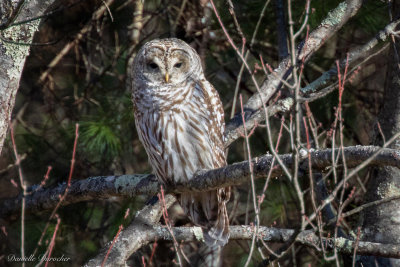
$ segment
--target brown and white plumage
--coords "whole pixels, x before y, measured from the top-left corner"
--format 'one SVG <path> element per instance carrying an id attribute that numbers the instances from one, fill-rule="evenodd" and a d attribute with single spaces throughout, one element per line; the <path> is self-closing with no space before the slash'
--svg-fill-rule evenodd
<path id="1" fill-rule="evenodd" d="M 195 50 L 179 39 L 156 39 L 145 44 L 138 53 L 134 62 L 132 77 L 133 98 L 136 126 L 140 139 L 144 146 L 149 158 L 150 163 L 158 179 L 167 184 L 172 184 L 189 180 L 199 169 L 213 169 L 226 165 L 223 140 L 223 134 L 225 129 L 223 108 L 218 93 L 209 82 L 205 79 L 199 57 Z M 203 228 L 206 244 L 211 245 L 225 245 L 229 237 L 229 222 L 225 204 L 229 200 L 230 188 L 223 188 L 218 190 L 196 193 L 183 193 L 177 197 L 184 210 L 195 224 Z"/>

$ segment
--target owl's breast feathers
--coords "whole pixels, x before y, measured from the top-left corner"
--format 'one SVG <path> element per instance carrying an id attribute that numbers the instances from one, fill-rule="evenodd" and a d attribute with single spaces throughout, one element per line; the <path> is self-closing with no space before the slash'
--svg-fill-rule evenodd
<path id="1" fill-rule="evenodd" d="M 172 110 L 180 109 L 182 104 L 185 104 L 185 102 L 189 102 L 194 92 L 192 87 L 195 82 L 190 79 L 183 83 L 178 86 L 173 84 L 164 84 L 162 85 L 143 82 L 142 80 L 139 80 L 138 83 L 133 85 L 134 88 L 132 96 L 134 104 L 135 115 L 144 115 L 148 113 L 163 112 L 174 111 Z"/>
<path id="2" fill-rule="evenodd" d="M 223 141 L 223 134 L 225 127 L 222 105 L 217 92 L 206 80 L 188 82 L 185 88 L 172 90 L 178 93 L 169 93 L 166 99 L 158 99 L 162 96 L 153 96 L 153 104 L 150 97 L 136 99 L 135 101 L 143 101 L 147 109 L 144 109 L 143 103 L 136 103 L 135 113 L 136 117 L 136 123 L 140 138 L 144 145 L 149 156 L 150 162 L 157 176 L 166 183 L 186 181 L 191 178 L 196 171 L 202 169 L 210 169 L 220 167 L 226 164 Z M 159 92 L 163 91 L 158 88 Z"/>

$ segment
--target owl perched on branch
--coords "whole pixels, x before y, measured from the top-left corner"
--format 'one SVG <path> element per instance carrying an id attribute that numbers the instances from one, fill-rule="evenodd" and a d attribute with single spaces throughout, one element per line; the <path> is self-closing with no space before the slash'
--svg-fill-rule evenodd
<path id="1" fill-rule="evenodd" d="M 223 108 L 218 93 L 209 82 L 205 79 L 200 59 L 196 51 L 183 41 L 175 38 L 157 39 L 145 44 L 139 51 L 134 61 L 132 77 L 133 98 L 136 126 L 140 139 L 144 146 L 149 158 L 150 163 L 158 179 L 165 184 L 181 183 L 190 180 L 197 170 L 218 168 L 226 165 L 226 159 L 224 151 L 223 134 L 225 129 Z M 229 222 L 226 208 L 226 204 L 230 196 L 230 187 L 204 192 L 195 192 L 183 193 L 177 196 L 180 203 L 185 212 L 195 224 L 202 227 L 206 243 L 210 246 L 222 246 L 226 244 L 229 237 Z"/>

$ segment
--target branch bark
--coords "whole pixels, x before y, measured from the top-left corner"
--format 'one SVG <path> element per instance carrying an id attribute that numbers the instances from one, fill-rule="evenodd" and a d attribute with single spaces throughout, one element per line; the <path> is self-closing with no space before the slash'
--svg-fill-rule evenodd
<path id="1" fill-rule="evenodd" d="M 158 200 L 158 203 L 146 205 L 141 211 L 137 213 L 132 223 L 124 230 L 120 233 L 113 246 L 112 247 L 113 242 L 109 242 L 106 246 L 104 246 L 98 255 L 87 263 L 84 266 L 126 266 L 126 260 L 137 250 L 143 246 L 155 240 L 160 239 L 157 235 L 160 231 L 154 231 L 156 228 L 167 230 L 158 223 L 162 214 L 162 206 Z M 172 195 L 167 195 L 165 198 L 165 203 L 166 209 L 177 200 Z M 107 254 L 108 254 L 107 260 L 102 264 Z M 154 226 L 158 227 L 154 228 Z M 202 234 L 201 229 L 200 232 Z"/>
<path id="2" fill-rule="evenodd" d="M 102 199 L 108 199 L 113 196 L 128 197 L 133 197 L 137 195 L 153 195 L 157 193 L 161 185 L 153 174 L 136 174 L 131 175 L 91 177 L 84 180 L 76 180 L 72 182 L 67 196 L 61 205 L 69 205 L 77 202 Z M 206 191 L 228 186 L 238 185 L 249 180 L 250 175 L 249 164 L 247 160 L 229 165 L 225 167 L 212 170 L 206 170 L 200 171 L 187 183 L 166 187 L 167 193 L 180 193 L 190 191 Z M 400 168 L 400 151 L 393 149 L 385 149 L 374 146 L 354 146 L 344 148 L 344 154 L 346 159 L 346 163 L 349 168 L 356 167 L 379 151 L 381 152 L 371 161 L 370 165 L 381 166 L 391 166 Z M 26 197 L 26 211 L 33 213 L 51 209 L 55 207 L 59 201 L 59 197 L 65 190 L 66 184 L 62 184 L 54 188 L 42 189 L 32 193 Z M 263 155 L 263 156 L 252 159 L 254 178 L 264 178 L 272 167 L 271 177 L 277 177 L 282 176 L 283 172 L 279 164 L 272 165 L 273 159 L 273 155 Z M 331 159 L 332 149 L 310 151 L 312 169 L 322 171 L 332 165 Z M 15 198 L 3 201 L 0 210 L 0 218 L 16 214 L 19 212 L 22 195 Z M 292 154 L 285 154 L 280 156 L 283 163 L 290 168 L 293 162 Z M 303 172 L 308 172 L 308 155 L 305 154 L 300 163 L 300 167 Z M 336 155 L 341 151 L 335 148 Z"/>
<path id="3" fill-rule="evenodd" d="M 400 258 L 400 244 L 388 244 L 360 241 L 356 245 L 356 241 L 338 237 L 335 241 L 333 238 L 322 238 L 322 244 L 319 237 L 311 230 L 305 230 L 298 235 L 296 241 L 304 245 L 314 248 L 319 248 L 323 245 L 328 250 L 332 250 L 335 246 L 339 252 L 347 254 L 353 254 L 355 246 L 357 246 L 357 255 L 371 255 L 385 257 Z M 172 236 L 167 228 L 159 225 L 153 227 L 147 224 L 146 227 L 142 227 L 139 232 L 136 227 L 129 226 L 126 230 L 122 232 L 118 238 L 120 244 L 119 248 L 112 249 L 105 266 L 123 266 L 131 254 L 141 247 L 157 240 L 163 240 L 172 241 Z M 260 226 L 258 232 L 259 236 L 263 241 L 268 242 L 284 243 L 290 240 L 295 232 L 293 229 L 283 229 Z M 203 241 L 203 235 L 200 227 L 174 227 L 173 232 L 175 240 L 179 242 Z M 254 227 L 245 225 L 239 226 L 230 226 L 230 240 L 252 240 L 254 232 Z M 103 252 L 88 262 L 85 266 L 100 266 L 106 254 Z"/>

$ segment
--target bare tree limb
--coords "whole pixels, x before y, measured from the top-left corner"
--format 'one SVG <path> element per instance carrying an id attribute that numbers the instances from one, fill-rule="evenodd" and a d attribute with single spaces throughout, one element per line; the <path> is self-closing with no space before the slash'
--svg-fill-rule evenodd
<path id="1" fill-rule="evenodd" d="M 157 223 L 162 215 L 162 206 L 159 201 L 153 205 L 151 204 L 146 205 L 143 209 L 136 213 L 135 219 L 133 221 L 126 229 L 121 232 L 117 239 L 117 240 L 110 250 L 111 242 L 106 245 L 95 258 L 91 259 L 85 266 L 101 266 L 108 252 L 108 256 L 107 260 L 103 266 L 126 266 L 125 263 L 128 258 L 137 250 L 148 243 L 159 239 L 158 235 L 161 231 L 154 231 L 154 226 L 160 224 Z M 167 195 L 165 198 L 165 204 L 167 208 L 177 200 L 171 195 Z M 168 231 L 165 227 L 158 226 L 158 228 Z M 201 229 L 200 232 L 202 234 Z"/>
<path id="2" fill-rule="evenodd" d="M 351 50 L 348 57 L 341 60 L 341 65 L 348 63 L 348 64 L 352 64 L 361 58 L 367 57 L 378 44 L 388 41 L 388 38 L 392 33 L 394 29 L 400 22 L 400 20 L 397 20 L 389 24 L 374 37 L 365 44 Z M 300 90 L 305 93 L 317 92 L 327 85 L 332 81 L 337 78 L 337 67 L 333 67 L 307 86 Z M 225 136 L 226 141 L 225 146 L 227 147 L 240 137 L 243 132 L 243 124 L 239 116 L 236 116 L 227 124 Z M 285 112 L 291 109 L 294 103 L 294 99 L 290 97 L 278 101 L 267 109 L 270 117 L 280 112 Z M 249 109 L 246 111 L 250 112 L 250 116 L 246 120 L 245 126 L 248 131 L 260 122 L 265 121 L 265 112 L 258 110 Z M 313 99 L 309 99 L 311 102 L 324 96 L 324 94 L 316 96 L 318 95 L 309 95 Z M 268 78 L 272 83 L 274 78 L 278 83 L 279 77 L 272 74 Z M 256 96 L 255 94 L 249 101 Z"/>
<path id="3" fill-rule="evenodd" d="M 382 30 L 378 32 L 375 37 L 370 40 L 365 44 L 361 46 L 355 48 L 351 50 L 348 54 L 349 56 L 348 63 L 352 63 L 357 60 L 364 57 L 368 56 L 371 52 L 371 50 L 381 43 L 387 41 L 390 36 L 395 30 L 398 24 L 400 24 L 400 19 L 399 19 L 389 24 Z M 304 93 L 309 93 L 314 92 L 328 85 L 333 79 L 337 79 L 337 66 L 333 67 L 311 83 L 305 87 L 300 90 Z M 340 67 L 344 68 L 348 59 L 342 59 L 340 62 Z"/>
<path id="4" fill-rule="evenodd" d="M 362 4 L 362 0 L 347 0 L 342 2 L 334 9 L 330 11 L 328 15 L 317 28 L 310 33 L 307 39 L 300 46 L 300 51 L 296 58 L 301 61 L 307 62 L 314 53 L 332 36 L 352 17 L 355 15 Z M 291 67 L 291 62 L 290 55 L 283 60 L 275 70 L 275 74 L 270 74 L 261 86 L 261 94 L 256 94 L 251 97 L 246 104 L 244 108 L 255 111 L 262 107 L 262 100 L 267 101 L 275 90 L 280 86 L 281 79 L 285 80 L 284 77 L 290 73 Z"/>
<path id="5" fill-rule="evenodd" d="M 124 231 L 120 235 L 121 245 L 119 249 L 113 247 L 112 252 L 114 261 L 110 264 L 111 260 L 111 256 L 109 257 L 110 261 L 105 266 L 124 266 L 125 262 L 132 253 L 142 246 L 158 240 L 163 240 L 172 241 L 172 236 L 166 227 L 160 226 L 156 226 L 146 225 L 148 226 L 134 233 L 135 229 L 130 226 Z M 332 250 L 335 246 L 340 253 L 353 254 L 356 241 L 338 237 L 335 241 L 333 238 L 323 238 L 322 245 L 319 238 L 312 230 L 305 230 L 298 235 L 296 241 L 304 245 L 319 249 L 321 245 L 325 246 L 327 250 Z M 372 255 L 384 257 L 400 258 L 400 244 L 389 244 L 358 241 L 357 255 Z M 261 239 L 266 242 L 284 243 L 290 240 L 295 231 L 291 229 L 283 229 L 260 226 L 258 232 Z M 179 242 L 203 241 L 203 236 L 202 231 L 200 227 L 174 227 L 173 232 L 175 239 Z M 245 225 L 240 226 L 230 226 L 230 240 L 249 240 L 253 237 L 254 227 Z M 104 258 L 102 253 L 95 258 L 89 261 L 85 266 L 99 266 Z"/>
<path id="6" fill-rule="evenodd" d="M 132 175 L 110 176 L 91 177 L 83 180 L 76 180 L 72 182 L 67 197 L 63 200 L 63 205 L 67 205 L 83 201 L 87 201 L 97 199 L 108 199 L 113 196 L 126 197 L 132 197 L 138 195 L 155 195 L 159 190 L 160 184 L 154 175 L 150 174 L 134 174 Z M 167 187 L 167 192 L 172 193 L 180 193 L 190 191 L 205 191 L 233 185 L 238 185 L 249 180 L 250 173 L 248 160 L 230 165 L 225 167 L 212 170 L 206 170 L 198 172 L 187 184 L 181 184 Z M 353 146 L 344 148 L 344 153 L 348 167 L 353 168 L 358 166 L 379 151 L 382 151 L 371 161 L 370 165 L 381 166 L 392 166 L 400 168 L 400 154 L 399 150 L 382 148 L 374 146 Z M 66 184 L 62 184 L 54 188 L 42 189 L 32 193 L 26 197 L 26 208 L 27 212 L 38 212 L 54 208 L 59 201 L 59 197 L 65 190 Z M 313 169 L 321 171 L 325 170 L 332 165 L 331 159 L 332 149 L 310 151 Z M 272 166 L 273 159 L 273 155 L 266 155 L 252 159 L 254 178 L 264 178 Z M 3 201 L 0 208 L 0 217 L 5 217 L 19 212 L 22 196 Z M 281 167 L 275 163 L 270 177 L 280 177 L 283 173 Z M 292 158 L 292 154 L 285 154 L 280 156 L 286 166 L 291 167 L 293 162 Z M 308 172 L 308 157 L 307 155 L 300 162 L 301 171 Z M 334 154 L 338 154 L 340 150 L 336 149 Z"/>

